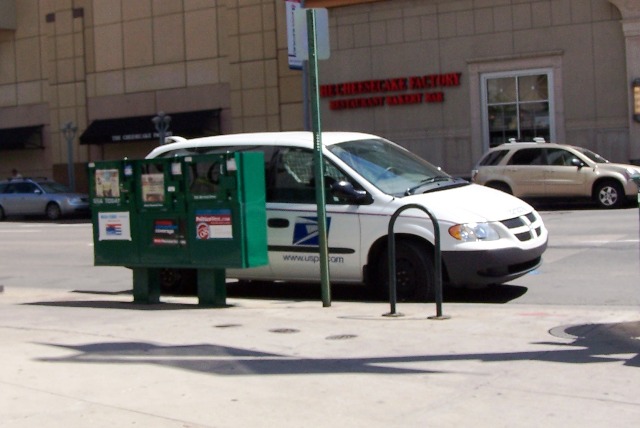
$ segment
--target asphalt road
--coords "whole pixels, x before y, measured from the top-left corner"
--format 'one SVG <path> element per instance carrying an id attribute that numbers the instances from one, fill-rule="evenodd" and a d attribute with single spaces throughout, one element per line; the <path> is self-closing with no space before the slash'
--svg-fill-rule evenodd
<path id="1" fill-rule="evenodd" d="M 540 211 L 550 233 L 549 246 L 543 258 L 543 265 L 535 272 L 512 282 L 511 285 L 526 287 L 526 292 L 515 302 L 533 304 L 622 305 L 636 305 L 640 303 L 640 282 L 638 276 L 640 270 L 639 235 L 639 218 L 638 207 L 619 210 L 598 210 L 592 209 Z"/>
<path id="2" fill-rule="evenodd" d="M 540 212 L 550 233 L 549 245 L 539 269 L 508 284 L 476 290 L 445 290 L 444 302 L 511 304 L 550 304 L 624 306 L 640 304 L 640 286 L 638 275 L 640 270 L 639 215 L 638 207 L 615 210 L 542 208 Z M 91 223 L 85 220 L 69 220 L 56 223 L 38 219 L 0 221 L 1 258 L 0 286 L 69 289 L 80 292 L 126 293 L 131 291 L 131 271 L 121 267 L 93 267 Z M 229 297 L 272 298 L 302 300 L 321 300 L 319 286 L 306 284 L 240 284 L 230 283 L 228 289 Z M 362 287 L 336 285 L 332 289 L 332 300 L 367 300 Z"/>

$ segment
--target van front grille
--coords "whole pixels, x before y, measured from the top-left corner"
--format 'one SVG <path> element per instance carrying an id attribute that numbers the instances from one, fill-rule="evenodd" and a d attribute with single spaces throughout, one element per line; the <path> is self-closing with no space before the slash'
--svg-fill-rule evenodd
<path id="1" fill-rule="evenodd" d="M 541 220 L 533 211 L 528 214 L 501 221 L 501 222 L 519 241 L 524 242 L 534 239 L 540 236 L 542 231 Z"/>

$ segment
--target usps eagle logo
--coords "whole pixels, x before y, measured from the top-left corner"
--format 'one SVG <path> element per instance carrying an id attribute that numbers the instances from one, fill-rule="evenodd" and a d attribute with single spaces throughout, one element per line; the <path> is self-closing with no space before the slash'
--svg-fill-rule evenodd
<path id="1" fill-rule="evenodd" d="M 319 232 L 318 217 L 298 217 L 295 222 L 293 236 L 293 245 L 306 246 L 319 246 Z M 327 231 L 327 236 L 329 233 L 331 218 L 327 217 L 326 223 Z"/>

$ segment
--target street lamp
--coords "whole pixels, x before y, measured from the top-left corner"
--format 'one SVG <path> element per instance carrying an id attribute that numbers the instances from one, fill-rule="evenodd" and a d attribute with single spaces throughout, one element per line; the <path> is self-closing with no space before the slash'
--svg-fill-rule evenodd
<path id="1" fill-rule="evenodd" d="M 164 112 L 160 111 L 157 116 L 153 117 L 151 121 L 154 125 L 159 135 L 159 144 L 162 145 L 165 143 L 165 136 L 169 128 L 171 120 L 171 116 L 165 114 Z"/>
<path id="2" fill-rule="evenodd" d="M 68 174 L 69 186 L 73 192 L 75 189 L 75 174 L 74 170 L 73 147 L 73 141 L 75 137 L 77 131 L 77 127 L 71 122 L 67 122 L 61 129 L 63 135 L 67 142 L 68 162 Z"/>

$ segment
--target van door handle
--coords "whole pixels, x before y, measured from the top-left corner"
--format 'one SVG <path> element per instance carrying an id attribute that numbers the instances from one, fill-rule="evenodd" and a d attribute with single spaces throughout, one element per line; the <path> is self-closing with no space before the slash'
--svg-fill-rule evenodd
<path id="1" fill-rule="evenodd" d="M 289 225 L 289 221 L 288 219 L 280 218 L 272 218 L 268 220 L 268 227 L 275 228 L 287 228 Z"/>

